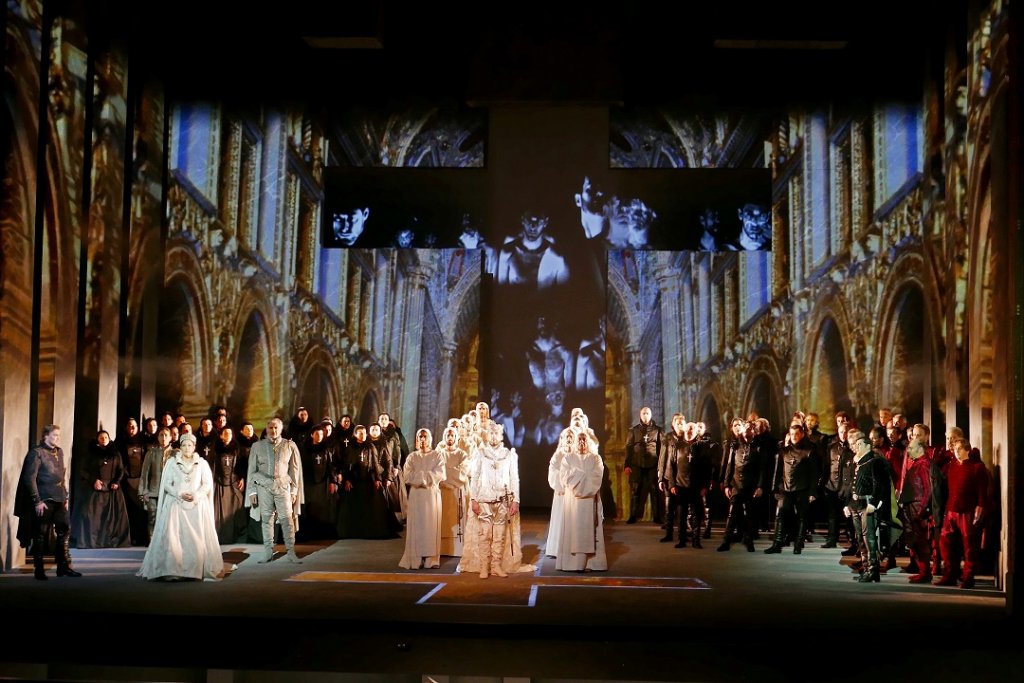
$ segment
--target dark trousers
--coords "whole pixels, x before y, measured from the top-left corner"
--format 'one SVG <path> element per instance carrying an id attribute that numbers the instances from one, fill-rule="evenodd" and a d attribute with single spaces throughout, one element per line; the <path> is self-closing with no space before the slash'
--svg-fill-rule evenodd
<path id="1" fill-rule="evenodd" d="M 776 512 L 774 544 L 782 546 L 786 539 L 786 534 L 791 531 L 795 534 L 794 539 L 795 547 L 803 548 L 807 511 L 809 504 L 809 494 L 807 491 L 783 492 L 776 494 L 778 503 Z"/>
<path id="2" fill-rule="evenodd" d="M 659 500 L 662 496 L 657 486 L 656 477 L 656 468 L 638 468 L 633 470 L 631 474 L 631 485 L 633 489 L 630 518 L 636 520 L 643 516 L 645 504 L 650 498 L 652 515 L 658 522 L 661 518 Z"/>
<path id="3" fill-rule="evenodd" d="M 743 490 L 735 490 L 733 497 L 730 502 L 724 538 L 725 542 L 731 542 L 733 535 L 738 530 L 742 530 L 742 542 L 746 545 L 751 544 L 757 531 L 757 521 L 754 506 L 753 490 L 745 489 Z"/>
<path id="4" fill-rule="evenodd" d="M 703 501 L 698 490 L 691 488 L 677 486 L 675 496 L 669 491 L 666 524 L 666 536 L 673 536 L 677 514 L 678 512 L 679 540 L 685 541 L 688 528 L 693 529 L 695 540 L 699 536 L 704 519 Z"/>
<path id="5" fill-rule="evenodd" d="M 844 518 L 843 511 L 843 504 L 837 492 L 825 489 L 822 493 L 820 507 L 824 512 L 827 518 L 827 535 L 826 540 L 833 543 L 838 542 L 839 528 L 840 520 Z"/>
<path id="6" fill-rule="evenodd" d="M 68 547 L 70 526 L 68 512 L 63 503 L 46 501 L 46 509 L 43 515 L 33 515 L 32 520 L 32 554 L 36 567 L 42 567 L 47 544 L 50 526 L 53 527 L 56 537 L 56 543 L 52 552 L 58 566 L 67 566 L 69 562 L 69 554 Z"/>
<path id="7" fill-rule="evenodd" d="M 860 554 L 863 564 L 865 574 L 872 575 L 878 575 L 879 569 L 876 517 L 876 513 L 868 513 L 866 508 L 853 511 L 852 516 L 855 530 L 859 537 Z"/>

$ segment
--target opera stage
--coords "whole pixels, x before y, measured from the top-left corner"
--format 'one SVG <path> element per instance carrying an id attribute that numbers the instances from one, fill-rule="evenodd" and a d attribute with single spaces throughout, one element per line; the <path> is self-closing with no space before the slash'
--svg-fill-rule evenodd
<path id="1" fill-rule="evenodd" d="M 895 675 L 904 680 L 976 680 L 999 676 L 1024 664 L 1019 645 L 1012 644 L 1005 598 L 990 576 L 980 576 L 977 590 L 908 585 L 906 575 L 892 569 L 879 584 L 858 584 L 836 549 L 820 549 L 820 535 L 801 554 L 763 555 L 768 542 L 763 533 L 753 554 L 737 544 L 727 553 L 716 552 L 722 530 L 720 522 L 703 549 L 677 549 L 657 541 L 663 532 L 656 524 L 606 521 L 609 572 L 576 574 L 554 571 L 554 559 L 543 557 L 537 570 L 500 579 L 455 574 L 457 559 L 447 557 L 438 570 L 398 570 L 404 540 L 372 541 L 348 540 L 300 547 L 301 566 L 279 559 L 269 565 L 256 565 L 257 545 L 224 546 L 226 563 L 238 565 L 222 582 L 150 583 L 134 576 L 142 560 L 143 549 L 72 550 L 81 579 L 56 579 L 51 566 L 47 583 L 34 581 L 30 567 L 0 576 L 0 601 L 18 629 L 8 629 L 2 647 L 0 677 L 125 680 L 215 680 L 214 671 L 233 670 L 233 680 L 279 680 L 285 671 L 334 672 L 330 680 L 420 680 L 423 675 L 623 680 L 791 680 L 802 672 L 816 680 L 868 680 Z M 524 560 L 535 563 L 546 531 L 547 511 L 533 508 L 523 516 Z M 875 652 L 873 659 L 862 659 L 862 643 Z"/>

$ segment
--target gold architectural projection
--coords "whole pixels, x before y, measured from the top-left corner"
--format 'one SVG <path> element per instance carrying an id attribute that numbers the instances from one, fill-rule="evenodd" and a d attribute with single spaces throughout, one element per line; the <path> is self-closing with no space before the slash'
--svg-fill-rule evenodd
<path id="1" fill-rule="evenodd" d="M 0 211 L 0 338 L 3 475 L 0 562 L 8 569 L 22 560 L 10 526 L 10 507 L 22 458 L 37 436 L 29 425 L 52 418 L 77 438 L 162 409 L 180 410 L 193 420 L 218 403 L 258 424 L 309 402 L 316 418 L 351 413 L 361 420 L 388 409 L 406 431 L 465 410 L 478 396 L 482 264 L 470 252 L 407 249 L 321 250 L 316 239 L 323 211 L 324 168 L 341 149 L 311 106 L 182 101 L 165 112 L 157 84 L 140 102 L 127 101 L 128 56 L 107 45 L 86 45 L 72 16 L 61 16 L 44 32 L 41 2 L 17 2 L 6 6 L 7 143 Z M 857 107 L 825 102 L 783 107 L 757 122 L 740 161 L 771 169 L 773 252 L 760 256 L 751 253 L 635 252 L 608 265 L 604 454 L 616 502 L 623 500 L 622 439 L 641 405 L 651 404 L 660 422 L 677 410 L 721 432 L 727 420 L 755 409 L 773 414 L 776 431 L 792 411 L 847 409 L 864 421 L 883 405 L 930 424 L 937 439 L 947 426 L 960 425 L 994 472 L 1004 504 L 989 536 L 998 550 L 1010 534 L 1009 473 L 1015 435 L 1012 421 L 1015 302 L 1006 289 L 1015 277 L 1008 180 L 1009 45 L 1007 3 L 996 1 L 983 8 L 935 80 L 906 100 Z M 676 150 L 694 166 L 728 161 L 749 128 L 712 117 L 692 149 L 680 148 L 678 131 L 695 130 L 676 114 L 663 117 Z M 563 141 L 594 153 L 594 166 L 608 165 L 608 147 L 582 135 Z M 96 94 L 92 131 L 83 129 L 89 92 Z M 95 61 L 95 83 L 86 82 L 87 57 Z M 521 202 L 512 177 L 507 206 Z M 170 136 L 167 150 L 160 150 L 164 121 Z M 410 159 L 408 145 L 388 158 Z M 166 200 L 166 216 L 153 214 Z"/>

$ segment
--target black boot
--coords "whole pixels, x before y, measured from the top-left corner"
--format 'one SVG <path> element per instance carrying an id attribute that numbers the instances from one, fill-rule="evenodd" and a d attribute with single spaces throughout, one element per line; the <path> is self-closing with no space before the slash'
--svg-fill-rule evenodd
<path id="1" fill-rule="evenodd" d="M 32 540 L 32 548 L 34 571 L 34 577 L 38 580 L 47 580 L 48 578 L 45 572 L 44 555 L 43 557 L 44 545 L 44 540 L 41 536 Z"/>
<path id="2" fill-rule="evenodd" d="M 783 515 L 781 513 L 776 516 L 774 540 L 770 546 L 764 550 L 764 554 L 777 554 L 782 552 L 786 533 L 782 519 Z"/>
<path id="3" fill-rule="evenodd" d="M 803 518 L 801 518 L 798 525 L 797 533 L 794 539 L 794 554 L 801 554 L 806 540 L 807 540 L 806 524 Z"/>
<path id="4" fill-rule="evenodd" d="M 71 559 L 69 549 L 69 535 L 66 533 L 57 535 L 55 553 L 57 565 L 56 573 L 58 577 L 80 577 L 82 574 L 74 570 L 71 565 Z"/>
<path id="5" fill-rule="evenodd" d="M 864 559 L 864 572 L 858 580 L 863 583 L 872 582 L 880 582 L 880 570 L 879 563 L 878 542 L 874 529 L 869 528 L 863 537 L 866 546 L 866 551 L 863 555 Z"/>
<path id="6" fill-rule="evenodd" d="M 698 522 L 694 529 L 693 536 L 693 547 L 696 549 L 702 549 L 703 547 L 701 541 L 701 526 Z"/>

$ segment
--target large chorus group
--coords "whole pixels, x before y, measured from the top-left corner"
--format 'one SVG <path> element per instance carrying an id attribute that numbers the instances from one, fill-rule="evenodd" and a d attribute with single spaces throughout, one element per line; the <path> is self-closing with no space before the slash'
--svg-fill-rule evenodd
<path id="1" fill-rule="evenodd" d="M 223 577 L 222 544 L 263 543 L 262 563 L 273 561 L 278 538 L 285 544 L 285 559 L 299 563 L 294 542 L 342 538 L 395 538 L 405 529 L 405 551 L 399 564 L 406 569 L 438 568 L 442 556 L 459 557 L 458 571 L 500 576 L 534 569 L 522 560 L 518 453 L 508 446 L 502 422 L 494 420 L 483 401 L 462 416 L 448 421 L 436 446 L 430 429 L 417 429 L 412 449 L 388 412 L 367 428 L 347 415 L 314 423 L 302 406 L 286 426 L 280 418 L 271 419 L 258 437 L 252 422 L 243 422 L 236 434 L 223 407 L 210 412 L 194 431 L 183 415 L 128 421 L 116 441 L 101 429 L 68 480 L 58 425 L 44 426 L 42 442 L 25 458 L 15 507 L 22 544 L 31 549 L 37 579 L 46 579 L 44 556 L 53 529 L 58 576 L 75 576 L 68 548 L 148 546 L 139 575 L 152 579 L 214 579 Z M 631 495 L 628 524 L 637 524 L 650 500 L 652 518 L 667 531 L 661 541 L 698 548 L 710 537 L 712 516 L 722 507 L 726 516 L 719 552 L 739 542 L 751 553 L 762 532 L 771 536 L 764 553 L 777 554 L 790 545 L 799 555 L 821 521 L 825 529 L 823 548 L 837 548 L 844 531 L 859 582 L 877 582 L 902 553 L 909 555 L 909 581 L 974 587 L 984 529 L 992 506 L 991 478 L 979 455 L 956 426 L 947 430 L 945 446 L 932 446 L 928 427 L 881 408 L 876 424 L 864 432 L 843 412 L 835 413 L 836 435 L 822 434 L 815 413 L 795 412 L 782 441 L 772 436 L 769 421 L 755 414 L 732 420 L 730 438 L 723 445 L 711 440 L 705 425 L 675 414 L 667 431 L 656 425 L 647 406 L 627 436 L 623 473 L 629 480 Z M 607 570 L 601 492 L 606 468 L 587 416 L 576 407 L 547 466 L 553 502 L 544 551 L 562 571 Z"/>

